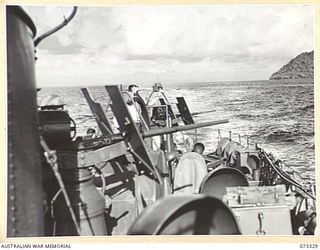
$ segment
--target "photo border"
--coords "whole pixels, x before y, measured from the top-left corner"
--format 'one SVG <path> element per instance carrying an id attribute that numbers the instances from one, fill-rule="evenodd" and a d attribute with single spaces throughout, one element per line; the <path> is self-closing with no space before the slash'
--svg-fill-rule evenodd
<path id="1" fill-rule="evenodd" d="M 315 42 L 314 51 L 314 101 L 315 125 L 314 129 L 315 133 L 315 158 L 316 180 L 317 190 L 319 190 L 320 173 L 317 169 L 319 158 L 319 134 L 320 130 L 319 119 L 320 83 L 319 71 L 320 61 L 319 54 L 320 40 L 319 36 L 320 26 L 320 1 L 296 1 L 298 0 L 277 1 L 257 0 L 253 1 L 231 0 L 199 0 L 195 1 L 191 0 L 175 0 L 171 1 L 167 0 L 101 0 L 77 0 L 46 0 L 45 2 L 38 0 L 21 0 L 17 1 L 9 0 L 2 3 L 0 13 L 1 17 L 0 26 L 1 35 L 3 39 L 0 47 L 2 52 L 0 56 L 2 64 L 0 73 L 3 77 L 2 78 L 1 90 L 3 94 L 0 104 L 1 124 L 0 136 L 3 147 L 0 147 L 0 156 L 2 160 L 0 188 L 0 199 L 1 203 L 0 208 L 0 214 L 5 215 L 0 217 L 0 243 L 85 243 L 164 243 L 239 243 L 320 243 L 319 228 L 316 236 L 301 236 L 297 235 L 289 236 L 245 236 L 241 235 L 237 236 L 173 236 L 98 236 L 90 237 L 84 236 L 62 237 L 22 237 L 6 238 L 6 220 L 7 210 L 6 206 L 7 186 L 7 130 L 6 126 L 7 116 L 7 103 L 6 105 L 7 89 L 6 61 L 5 22 L 5 5 L 58 5 L 97 6 L 120 6 L 143 5 L 215 5 L 219 4 L 236 5 L 253 5 L 257 4 L 261 5 L 278 4 L 309 4 L 314 5 L 315 14 L 314 17 L 314 38 Z M 317 205 L 320 209 L 320 191 L 317 193 Z M 320 216 L 317 216 L 317 226 L 320 221 Z"/>

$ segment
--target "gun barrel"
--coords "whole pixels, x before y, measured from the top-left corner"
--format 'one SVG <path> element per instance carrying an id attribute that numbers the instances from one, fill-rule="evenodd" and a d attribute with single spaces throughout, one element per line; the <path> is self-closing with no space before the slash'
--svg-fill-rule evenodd
<path id="1" fill-rule="evenodd" d="M 183 126 L 173 127 L 169 128 L 153 129 L 148 131 L 144 131 L 143 137 L 149 137 L 166 134 L 171 134 L 176 132 L 189 130 L 198 128 L 216 125 L 227 123 L 230 121 L 227 119 L 222 119 L 224 120 L 220 120 L 205 122 L 195 124 L 191 124 Z"/>
<path id="2" fill-rule="evenodd" d="M 213 112 L 216 112 L 216 110 L 208 110 L 206 111 L 192 112 L 191 115 L 194 116 L 205 114 Z M 177 116 L 175 117 L 180 118 L 181 116 L 181 114 L 179 113 L 175 115 Z"/>
<path id="3" fill-rule="evenodd" d="M 208 114 L 206 113 L 216 112 L 216 110 L 208 110 L 204 111 L 196 112 L 190 113 L 195 116 L 197 115 Z"/>

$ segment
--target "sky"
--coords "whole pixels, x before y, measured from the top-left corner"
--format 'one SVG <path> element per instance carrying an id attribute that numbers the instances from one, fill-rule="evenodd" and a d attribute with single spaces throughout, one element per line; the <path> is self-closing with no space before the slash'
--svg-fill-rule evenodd
<path id="1" fill-rule="evenodd" d="M 138 6 L 80 7 L 74 19 L 64 28 L 41 42 L 37 48 L 36 74 L 38 87 L 55 86 L 84 86 L 114 84 L 152 84 L 157 81 L 167 84 L 172 83 L 259 80 L 267 80 L 273 73 L 300 53 L 313 50 L 314 44 L 314 9 L 312 5 L 246 5 Z M 33 20 L 37 28 L 37 37 L 63 21 L 64 15 L 68 17 L 73 7 L 45 6 L 23 6 Z"/>

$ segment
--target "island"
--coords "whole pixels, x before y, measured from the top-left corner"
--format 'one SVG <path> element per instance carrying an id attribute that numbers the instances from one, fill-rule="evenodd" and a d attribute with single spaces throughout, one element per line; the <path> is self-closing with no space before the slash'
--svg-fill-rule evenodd
<path id="1" fill-rule="evenodd" d="M 291 79 L 313 78 L 314 76 L 314 51 L 310 51 L 312 52 L 305 52 L 300 54 L 285 65 L 279 70 L 270 76 L 270 80 Z"/>

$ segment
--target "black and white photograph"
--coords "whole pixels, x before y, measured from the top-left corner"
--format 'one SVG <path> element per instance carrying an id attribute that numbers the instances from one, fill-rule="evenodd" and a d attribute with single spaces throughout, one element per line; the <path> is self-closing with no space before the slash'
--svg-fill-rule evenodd
<path id="1" fill-rule="evenodd" d="M 314 87 L 315 4 L 199 4 L 138 5 L 5 5 L 6 73 L 6 136 L 7 140 L 6 189 L 6 238 L 27 237 L 55 237 L 105 236 L 106 240 L 116 236 L 167 235 L 284 236 L 317 237 Z"/>

